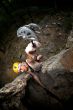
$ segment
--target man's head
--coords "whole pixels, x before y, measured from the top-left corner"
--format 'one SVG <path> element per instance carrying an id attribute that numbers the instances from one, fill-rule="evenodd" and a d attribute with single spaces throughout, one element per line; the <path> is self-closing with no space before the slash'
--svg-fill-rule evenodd
<path id="1" fill-rule="evenodd" d="M 21 62 L 23 63 L 17 62 L 16 61 L 13 65 L 13 71 L 18 74 L 18 73 L 23 72 L 29 71 L 28 70 L 28 64 L 27 66 L 26 62 Z"/>

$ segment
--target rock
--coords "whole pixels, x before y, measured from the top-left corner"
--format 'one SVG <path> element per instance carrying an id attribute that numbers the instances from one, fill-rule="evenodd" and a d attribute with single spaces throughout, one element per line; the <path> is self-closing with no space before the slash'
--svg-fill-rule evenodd
<path id="1" fill-rule="evenodd" d="M 27 84 L 27 80 L 31 78 L 29 74 L 21 73 L 23 74 L 21 74 L 12 82 L 5 85 L 4 87 L 0 89 L 0 110 L 11 110 L 9 109 L 14 110 L 14 109 L 17 110 L 27 110 L 26 106 L 24 105 L 23 104 L 21 100 L 21 97 L 23 97 L 25 93 L 25 88 Z"/>
<path id="2" fill-rule="evenodd" d="M 25 93 L 26 93 L 25 96 L 24 100 L 25 100 L 29 107 L 32 106 L 39 107 L 37 106 L 46 107 L 50 107 L 54 106 L 53 110 L 56 106 L 58 107 L 57 110 L 61 108 L 62 106 L 61 107 L 61 102 L 59 101 L 60 99 L 63 103 L 63 101 L 65 102 L 69 100 L 73 94 L 73 72 L 72 74 L 73 70 L 73 48 L 69 48 L 71 49 L 63 50 L 59 53 L 56 55 L 51 57 L 45 61 L 43 62 L 42 67 L 40 72 L 36 73 L 33 74 L 35 74 L 39 77 L 41 82 L 43 83 L 41 84 L 44 84 L 47 89 L 57 97 L 58 97 L 58 99 L 51 95 L 50 94 L 50 93 L 47 94 L 46 90 L 45 90 L 37 84 L 34 80 L 30 80 L 27 85 Z"/>
<path id="3" fill-rule="evenodd" d="M 45 74 L 47 73 L 51 78 L 52 79 L 54 83 L 51 85 L 50 86 L 50 90 L 60 98 L 63 100 L 65 100 L 70 97 L 71 97 L 71 96 L 73 93 L 73 87 L 69 85 L 73 85 L 73 80 L 72 82 L 73 75 L 72 71 L 73 73 L 73 48 L 70 49 L 64 50 L 63 50 L 58 54 L 52 57 L 46 61 L 45 60 L 45 64 L 44 62 L 42 68 L 42 73 Z M 49 81 L 48 79 L 48 83 L 49 85 Z"/>
<path id="4" fill-rule="evenodd" d="M 66 45 L 66 48 L 70 48 L 73 47 L 73 29 L 72 31 L 71 29 L 70 34 L 68 37 Z"/>
<path id="5" fill-rule="evenodd" d="M 39 51 L 41 51 L 41 53 L 46 61 L 44 62 L 43 60 L 43 65 L 40 72 L 36 73 L 39 77 L 42 83 L 44 84 L 46 88 L 50 90 L 50 92 L 54 94 L 57 98 L 58 97 L 57 100 L 54 96 L 50 96 L 50 93 L 46 94 L 48 93 L 33 80 L 28 81 L 28 83 L 26 86 L 25 97 L 23 97 L 24 103 L 25 101 L 30 108 L 30 106 L 28 105 L 42 106 L 42 109 L 45 105 L 45 107 L 49 106 L 53 107 L 54 110 L 55 108 L 55 106 L 59 107 L 58 109 L 60 109 L 60 102 L 58 99 L 60 99 L 66 101 L 70 99 L 70 98 L 73 94 L 73 72 L 73 48 L 71 49 L 65 50 L 61 50 L 66 46 L 68 48 L 72 46 L 73 40 L 72 38 L 73 37 L 68 37 L 67 34 L 63 31 L 62 27 L 62 23 L 55 18 L 55 15 L 54 18 L 52 16 L 48 18 L 47 15 L 42 22 L 40 24 L 42 28 L 41 27 L 42 34 L 38 35 L 40 36 L 38 37 L 41 42 L 42 45 Z M 5 36 L 9 36 L 6 40 L 6 44 L 5 42 L 6 48 L 6 52 L 3 59 L 5 60 L 2 60 L 2 54 L 4 53 L 0 53 L 1 62 L 0 69 L 1 67 L 0 73 L 1 71 L 0 75 L 2 75 L 1 79 L 3 80 L 0 82 L 1 83 L 2 82 L 5 84 L 7 82 L 11 82 L 16 76 L 13 72 L 12 69 L 12 64 L 16 61 L 25 61 L 26 57 L 24 53 L 24 50 L 28 42 L 22 39 L 17 39 L 16 35 L 16 31 L 14 28 L 14 33 L 11 29 L 11 33 L 8 35 Z M 12 99 L 14 103 L 19 101 L 18 100 L 17 98 L 16 102 L 15 100 L 14 96 L 13 99 Z M 16 87 L 19 87 L 22 85 L 21 82 L 19 86 L 18 86 L 18 82 L 17 84 L 16 82 Z M 54 54 L 57 54 L 57 55 L 50 57 L 51 55 L 55 55 Z M 67 38 L 67 36 L 68 38 L 68 41 L 66 45 Z M 4 96 L 4 94 L 1 94 L 1 96 Z M 62 51 L 58 54 L 57 53 L 60 51 Z M 7 81 L 6 81 L 6 77 L 8 77 L 7 80 Z M 73 35 L 71 34 L 70 34 L 71 36 Z M 34 65 L 35 66 L 39 64 Z M 4 82 L 5 80 L 6 82 L 5 83 Z M 12 87 L 13 86 L 9 87 L 12 88 Z M 9 102 L 10 101 L 6 102 L 9 103 Z M 17 106 L 17 102 L 16 104 L 16 106 Z M 69 46 L 70 44 L 71 46 Z M 40 67 L 39 65 L 38 67 Z M 19 104 L 19 106 L 17 108 L 20 106 Z M 36 109 L 35 107 L 34 109 Z M 21 98 L 22 100 L 22 97 Z"/>
<path id="6" fill-rule="evenodd" d="M 23 104 L 26 105 L 26 102 L 29 107 L 33 106 L 39 108 L 39 105 L 41 108 L 46 107 L 44 108 L 48 107 L 48 109 L 51 108 L 54 110 L 56 106 L 56 110 L 60 109 L 62 110 L 63 108 L 64 102 L 67 103 L 65 102 L 69 101 L 73 94 L 73 62 L 73 48 L 69 48 L 71 49 L 63 50 L 58 54 L 49 58 L 48 60 L 43 62 L 42 66 L 41 71 L 32 73 L 36 75 L 37 75 L 41 82 L 44 86 L 40 86 L 34 78 L 30 80 L 29 79 L 32 76 L 29 76 L 29 74 L 26 75 L 26 78 L 24 74 L 22 74 L 18 77 L 11 83 L 6 85 L 1 89 L 0 90 L 0 100 L 3 98 L 2 103 L 4 99 L 5 102 L 6 100 L 5 105 L 7 101 L 9 106 L 10 103 L 10 105 L 13 104 L 12 107 L 13 105 L 17 106 L 17 108 L 19 107 L 16 102 L 17 102 L 19 101 L 20 104 L 20 99 L 22 99 L 23 96 Z M 16 99 L 15 103 L 13 103 L 15 99 L 16 97 Z M 29 80 L 28 82 L 28 84 L 27 85 L 27 80 Z M 12 95 L 13 97 L 13 98 L 11 97 Z M 26 90 L 25 88 L 26 86 Z M 11 99 L 11 103 L 10 101 Z"/>
<path id="7" fill-rule="evenodd" d="M 55 95 L 57 97 L 63 102 L 63 101 L 66 102 L 69 100 L 70 100 L 70 99 L 73 94 L 73 72 L 72 74 L 73 66 L 73 48 L 65 50 L 63 50 L 58 54 L 54 56 L 49 58 L 49 59 L 44 62 L 43 61 L 43 65 L 41 71 L 43 72 L 36 73 L 39 77 L 41 81 L 49 91 Z M 53 97 L 49 94 L 47 94 L 45 90 L 39 86 L 34 82 L 34 84 L 31 80 L 29 85 L 28 83 L 28 90 L 27 88 L 28 93 L 26 94 L 29 94 L 27 98 L 27 103 L 28 101 L 29 105 L 34 105 L 47 106 L 51 106 L 53 105 L 54 107 L 53 110 L 55 107 L 57 103 L 57 107 L 60 107 L 58 108 L 59 110 L 62 106 L 60 104 L 59 100 L 58 100 L 54 97 Z"/>

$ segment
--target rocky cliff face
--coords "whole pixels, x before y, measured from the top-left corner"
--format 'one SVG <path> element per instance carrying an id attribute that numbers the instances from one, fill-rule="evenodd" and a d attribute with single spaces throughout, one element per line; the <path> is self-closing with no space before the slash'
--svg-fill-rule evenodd
<path id="1" fill-rule="evenodd" d="M 37 77 L 40 79 L 41 84 L 38 82 L 40 81 L 35 80 L 35 78 L 30 76 L 29 74 L 25 74 L 25 73 L 19 75 L 14 81 L 10 83 L 5 85 L 4 87 L 0 89 L 0 100 L 2 100 L 1 104 L 5 110 L 5 104 L 8 110 L 14 108 L 12 109 L 20 110 L 18 109 L 22 110 L 26 107 L 28 110 L 33 109 L 49 109 L 56 110 L 60 109 L 62 110 L 67 108 L 71 106 L 72 106 L 73 88 L 73 60 L 73 48 L 71 48 L 69 49 L 63 50 L 59 53 L 51 57 L 45 61 L 43 61 L 42 67 L 40 71 L 38 72 L 32 73 L 38 76 Z M 42 83 L 43 86 L 41 86 Z M 33 79 L 30 79 L 31 78 Z"/>
<path id="2" fill-rule="evenodd" d="M 31 105 L 35 105 L 35 107 L 40 104 L 42 108 L 42 106 L 51 107 L 53 110 L 54 108 L 52 106 L 53 104 L 55 108 L 57 104 L 57 108 L 55 109 L 57 109 L 61 108 L 62 110 L 65 103 L 67 104 L 67 100 L 68 102 L 72 97 L 73 92 L 72 88 L 73 90 L 72 84 L 73 86 L 73 74 L 72 70 L 73 68 L 72 63 L 73 65 L 72 61 L 73 53 L 73 48 L 68 50 L 63 50 L 58 54 L 54 56 L 53 56 L 47 60 L 48 61 L 43 62 L 43 65 L 41 71 L 43 71 L 38 74 L 38 77 L 39 75 L 41 81 L 45 86 L 45 87 L 49 89 L 49 91 L 51 91 L 56 97 L 53 96 L 49 94 L 49 96 L 41 87 L 37 87 L 39 86 L 34 83 L 36 82 L 32 83 L 31 81 L 28 87 L 28 90 L 29 92 L 25 94 L 29 94 L 27 98 L 27 102 Z M 63 105 L 60 104 L 62 103 Z M 33 90 L 33 94 L 32 92 Z M 69 104 L 68 105 L 69 107 Z"/>
<path id="3" fill-rule="evenodd" d="M 67 32 L 64 31 L 63 24 L 64 20 L 63 16 L 59 16 L 59 15 L 52 17 L 51 15 L 51 17 L 47 15 L 47 17 L 43 17 L 45 18 L 39 23 L 41 27 L 41 32 L 38 37 L 42 45 L 40 49 L 37 51 L 40 52 L 43 56 L 43 65 L 41 71 L 38 73 L 36 73 L 37 75 L 40 79 L 47 89 L 49 89 L 52 94 L 48 93 L 33 80 L 28 81 L 27 87 L 26 88 L 25 97 L 21 98 L 21 99 L 19 98 L 20 101 L 22 98 L 23 105 L 25 102 L 25 105 L 29 105 L 30 109 L 32 107 L 33 109 L 37 107 L 41 106 L 41 108 L 45 107 L 44 109 L 48 107 L 54 109 L 54 104 L 57 109 L 63 109 L 63 103 L 66 108 L 65 103 L 67 103 L 71 99 L 73 100 L 72 98 L 73 94 L 73 72 L 73 57 L 72 38 L 72 31 L 67 33 Z M 6 48 L 5 53 L 0 52 L 0 66 L 1 82 L 1 86 L 14 80 L 17 76 L 12 70 L 12 64 L 16 61 L 25 61 L 26 56 L 24 52 L 24 50 L 28 42 L 20 38 L 18 39 L 16 36 L 16 28 L 13 27 L 9 30 L 12 30 L 6 35 L 8 36 L 6 40 L 4 42 Z M 16 107 L 19 108 L 19 106 Z M 22 110 L 22 108 L 20 109 Z M 23 81 L 22 82 L 23 84 Z M 16 88 L 16 85 L 15 86 Z"/>
<path id="4" fill-rule="evenodd" d="M 48 15 L 44 15 L 44 13 L 42 17 L 42 14 L 38 16 L 39 22 L 39 24 L 41 28 L 41 32 L 38 36 L 40 41 L 42 45 L 40 49 L 38 50 L 43 56 L 43 61 L 50 57 L 51 56 L 57 53 L 63 49 L 65 47 L 68 35 L 65 33 L 62 27 L 63 18 L 57 15 L 57 18 L 55 15 L 52 17 Z M 14 72 L 13 74 L 12 68 L 12 64 L 17 61 L 21 61 L 25 60 L 26 56 L 24 50 L 28 42 L 29 41 L 26 41 L 20 38 L 17 38 L 16 32 L 19 27 L 20 26 L 16 27 L 16 26 L 17 25 L 13 26 L 9 29 L 9 33 L 6 33 L 8 34 L 3 37 L 5 37 L 3 42 L 4 46 L 4 48 L 5 52 L 3 54 L 2 52 L 0 53 L 4 55 L 0 55 L 0 58 L 2 63 L 0 69 L 1 76 L 1 80 L 3 80 L 3 82 L 1 83 L 6 84 L 4 83 L 9 82 L 13 80 L 17 75 L 16 76 Z M 34 17 L 36 23 L 38 21 L 37 18 L 36 14 Z M 24 23 L 23 25 L 25 25 Z"/>

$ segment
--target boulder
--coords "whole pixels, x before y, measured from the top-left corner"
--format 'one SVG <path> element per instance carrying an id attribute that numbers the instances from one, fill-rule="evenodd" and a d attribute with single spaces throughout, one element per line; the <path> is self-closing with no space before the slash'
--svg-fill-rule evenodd
<path id="1" fill-rule="evenodd" d="M 72 98 L 73 92 L 73 85 L 72 87 L 73 83 L 73 48 L 65 50 L 63 50 L 58 54 L 49 58 L 49 59 L 44 62 L 43 63 L 41 71 L 42 72 L 36 73 L 39 77 L 43 85 L 45 85 L 45 86 L 54 96 L 53 96 L 49 94 L 47 94 L 47 92 L 42 88 L 36 84 L 31 81 L 30 82 L 28 85 L 28 92 L 25 94 L 29 94 L 27 98 L 27 102 L 31 105 L 36 105 L 36 108 L 38 104 L 39 105 L 43 107 L 44 106 L 48 106 L 55 107 L 58 109 L 59 109 L 64 106 L 65 102 L 68 106 L 67 102 Z M 55 95 L 57 97 L 54 97 Z M 62 104 L 63 106 L 60 105 Z M 56 106 L 57 104 L 57 107 Z"/>

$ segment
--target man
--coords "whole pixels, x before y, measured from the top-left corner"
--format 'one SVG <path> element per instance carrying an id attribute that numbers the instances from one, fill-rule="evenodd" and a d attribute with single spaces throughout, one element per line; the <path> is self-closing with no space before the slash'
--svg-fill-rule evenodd
<path id="1" fill-rule="evenodd" d="M 27 55 L 27 57 L 26 61 L 29 66 L 34 69 L 38 70 L 41 66 L 42 63 L 41 62 L 42 55 L 38 55 L 37 52 L 37 48 L 38 48 L 41 46 L 40 42 L 36 41 L 31 41 L 27 46 L 25 50 L 25 51 Z"/>

